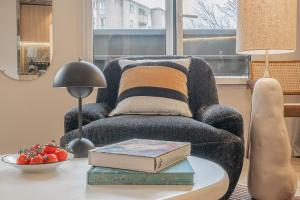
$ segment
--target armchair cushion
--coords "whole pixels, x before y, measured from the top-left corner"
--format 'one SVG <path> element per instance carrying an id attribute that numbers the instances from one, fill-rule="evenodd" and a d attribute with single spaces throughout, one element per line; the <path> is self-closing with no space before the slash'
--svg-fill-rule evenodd
<path id="1" fill-rule="evenodd" d="M 96 120 L 83 127 L 83 135 L 91 140 L 96 145 L 100 146 L 125 140 L 134 138 L 155 139 L 178 141 L 185 141 L 199 144 L 200 143 L 208 143 L 236 141 L 241 139 L 240 138 L 223 130 L 215 128 L 209 125 L 187 117 L 177 116 L 161 116 L 139 115 L 122 115 Z M 78 136 L 78 130 L 74 130 L 67 133 L 61 138 L 61 145 L 63 146 Z"/>
<path id="2" fill-rule="evenodd" d="M 100 119 L 105 118 L 111 110 L 107 104 L 103 103 L 89 103 L 91 104 L 87 104 L 83 105 L 82 109 L 83 121 L 83 126 L 93 121 Z M 78 128 L 78 107 L 74 107 L 76 108 L 72 108 L 69 112 L 68 111 L 65 115 L 64 121 L 65 125 L 65 133 Z"/>
<path id="3" fill-rule="evenodd" d="M 242 116 L 238 111 L 233 108 L 226 106 L 225 106 L 217 104 L 197 110 L 199 111 L 198 112 L 197 120 L 210 125 L 216 128 L 225 130 L 232 133 L 241 138 L 243 138 L 243 120 Z"/>

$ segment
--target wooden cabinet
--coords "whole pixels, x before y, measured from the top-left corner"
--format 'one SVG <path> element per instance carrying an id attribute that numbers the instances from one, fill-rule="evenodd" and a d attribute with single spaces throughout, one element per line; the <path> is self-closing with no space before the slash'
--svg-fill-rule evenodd
<path id="1" fill-rule="evenodd" d="M 32 42 L 50 42 L 50 37 L 52 18 L 52 8 L 51 6 L 29 5 L 21 5 L 20 8 L 20 33 L 21 41 Z"/>

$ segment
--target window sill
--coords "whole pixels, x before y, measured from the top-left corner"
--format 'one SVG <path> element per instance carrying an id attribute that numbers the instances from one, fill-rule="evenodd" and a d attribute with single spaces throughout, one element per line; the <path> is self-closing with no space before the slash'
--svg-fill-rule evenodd
<path id="1" fill-rule="evenodd" d="M 215 77 L 216 81 L 216 84 L 219 85 L 247 85 L 247 83 L 249 79 L 247 76 L 217 76 Z"/>

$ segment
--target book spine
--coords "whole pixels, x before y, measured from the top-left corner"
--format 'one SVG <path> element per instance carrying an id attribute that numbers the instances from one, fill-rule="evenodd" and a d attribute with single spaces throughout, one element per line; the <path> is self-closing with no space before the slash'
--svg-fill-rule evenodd
<path id="1" fill-rule="evenodd" d="M 88 184 L 91 185 L 193 185 L 193 174 L 139 174 L 117 174 L 109 173 L 111 174 L 105 173 L 94 173 L 88 172 Z"/>
<path id="2" fill-rule="evenodd" d="M 186 157 L 190 155 L 191 147 L 191 145 L 190 144 L 183 147 L 170 152 L 155 158 L 155 163 L 154 168 L 155 166 L 154 172 L 158 172 L 168 167 L 173 164 L 185 159 Z"/>

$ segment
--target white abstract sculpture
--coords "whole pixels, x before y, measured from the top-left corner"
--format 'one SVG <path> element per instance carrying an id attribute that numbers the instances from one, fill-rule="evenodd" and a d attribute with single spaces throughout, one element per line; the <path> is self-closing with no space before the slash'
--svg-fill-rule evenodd
<path id="1" fill-rule="evenodd" d="M 250 132 L 250 163 L 248 181 L 248 188 L 252 197 L 258 200 L 292 200 L 295 194 L 297 186 L 297 180 L 295 172 L 290 163 L 291 159 L 291 147 L 284 119 L 283 102 L 283 95 L 281 87 L 277 80 L 270 78 L 263 78 L 258 80 L 254 87 L 252 103 L 252 112 Z"/>

